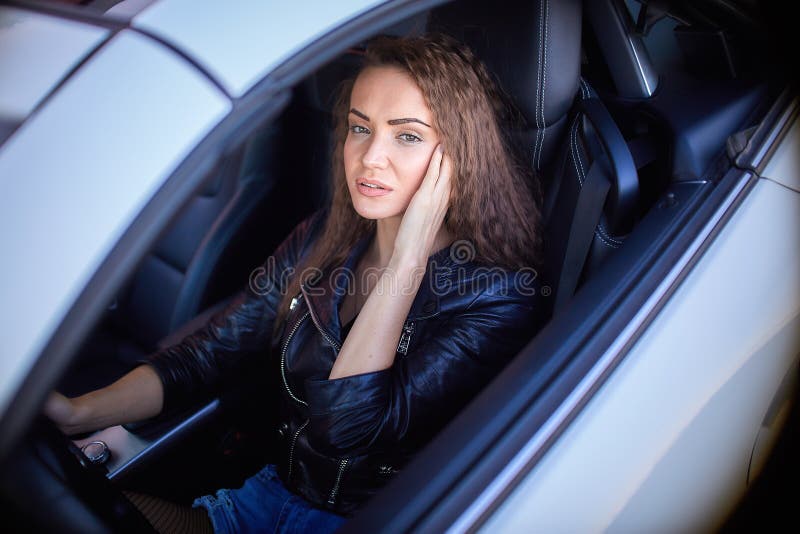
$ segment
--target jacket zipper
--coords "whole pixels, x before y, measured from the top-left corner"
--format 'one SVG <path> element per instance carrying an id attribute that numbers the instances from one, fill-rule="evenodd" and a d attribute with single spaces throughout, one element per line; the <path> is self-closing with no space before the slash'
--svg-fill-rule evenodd
<path id="1" fill-rule="evenodd" d="M 339 463 L 339 467 L 335 483 L 329 495 L 328 504 L 334 505 L 339 492 L 342 478 L 345 471 L 349 463 L 349 459 L 342 459 Z M 414 322 L 403 325 L 403 330 L 398 348 L 398 353 L 407 354 L 409 343 L 414 330 Z M 334 348 L 337 355 L 341 348 L 340 344 L 328 335 L 318 322 L 316 316 L 309 310 L 300 321 L 301 322 L 310 314 L 313 322 L 318 331 L 329 344 Z M 308 419 L 305 424 L 296 432 L 290 454 L 290 461 L 289 474 L 291 474 L 292 462 L 292 455 L 294 447 L 294 443 L 301 430 L 308 424 Z M 295 397 L 290 390 L 289 394 L 296 400 L 306 405 L 308 404 Z M 294 328 L 284 348 L 284 357 L 288 341 L 294 333 Z M 288 384 L 284 374 L 284 383 L 289 391 Z M 282 357 L 282 365 L 284 360 Z"/>
<path id="2" fill-rule="evenodd" d="M 339 467 L 335 483 L 329 495 L 328 504 L 333 505 L 339 492 L 341 480 L 344 472 L 349 463 L 349 459 L 342 459 L 339 463 Z M 309 304 L 309 313 L 316 328 L 326 341 L 333 347 L 337 356 L 341 348 L 340 344 L 326 333 L 319 323 L 315 315 L 312 313 Z"/>
<path id="3" fill-rule="evenodd" d="M 329 498 L 327 502 L 331 505 L 335 504 L 335 501 L 339 491 L 342 477 L 345 470 L 348 465 L 349 461 L 348 459 L 342 459 L 339 463 L 339 468 L 335 484 L 330 493 Z"/>
<path id="4" fill-rule="evenodd" d="M 301 404 L 308 406 L 307 402 L 303 401 L 292 392 L 288 384 L 285 371 L 286 363 L 286 355 L 289 344 L 293 336 L 306 318 L 310 315 L 310 311 L 307 311 L 293 327 L 288 336 L 282 350 L 280 363 L 281 369 L 281 374 L 284 385 L 288 393 L 292 399 Z"/>
<path id="5" fill-rule="evenodd" d="M 315 325 L 317 329 L 327 342 L 334 348 L 337 355 L 341 347 L 340 347 L 339 343 L 329 336 L 319 324 L 314 314 L 309 311 L 312 317 L 312 321 Z"/>
<path id="6" fill-rule="evenodd" d="M 296 443 L 300 433 L 303 431 L 308 424 L 310 420 L 308 418 L 296 431 L 293 436 L 292 441 L 290 446 L 289 457 L 289 464 L 287 477 L 287 481 L 290 479 L 292 471 L 293 465 L 293 455 Z"/>
<path id="7" fill-rule="evenodd" d="M 414 329 L 414 325 L 413 321 L 408 323 L 404 324 L 403 329 L 398 345 L 397 352 L 404 355 L 407 355 L 408 350 L 410 342 Z"/>

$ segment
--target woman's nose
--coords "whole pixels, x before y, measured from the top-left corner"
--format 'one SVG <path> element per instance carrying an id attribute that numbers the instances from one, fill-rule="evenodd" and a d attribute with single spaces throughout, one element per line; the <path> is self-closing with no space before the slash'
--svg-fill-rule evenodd
<path id="1" fill-rule="evenodd" d="M 388 156 L 386 148 L 383 142 L 376 136 L 369 140 L 369 143 L 362 157 L 362 162 L 365 167 L 370 168 L 385 168 L 388 164 Z"/>

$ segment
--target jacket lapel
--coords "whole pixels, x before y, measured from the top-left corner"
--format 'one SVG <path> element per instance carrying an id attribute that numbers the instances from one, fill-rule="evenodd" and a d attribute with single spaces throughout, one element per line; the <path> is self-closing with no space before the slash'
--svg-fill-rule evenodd
<path id="1" fill-rule="evenodd" d="M 338 310 L 344 296 L 352 285 L 356 265 L 369 244 L 371 236 L 366 236 L 359 240 L 353 247 L 342 265 L 331 272 L 325 274 L 314 284 L 306 285 L 301 288 L 313 319 L 323 333 L 337 342 L 341 347 L 341 327 Z"/>

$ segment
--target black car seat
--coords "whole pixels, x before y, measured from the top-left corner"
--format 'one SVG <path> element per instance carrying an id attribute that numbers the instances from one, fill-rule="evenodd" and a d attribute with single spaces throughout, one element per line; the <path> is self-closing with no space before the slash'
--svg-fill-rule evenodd
<path id="1" fill-rule="evenodd" d="M 494 3 L 470 1 L 447 5 L 432 11 L 429 30 L 446 32 L 471 46 L 497 78 L 502 88 L 511 96 L 527 124 L 516 133 L 525 146 L 529 163 L 540 178 L 544 192 L 542 228 L 544 232 L 544 282 L 552 292 L 550 302 L 554 309 L 563 308 L 580 283 L 598 268 L 607 256 L 622 245 L 638 203 L 638 178 L 627 146 L 602 102 L 581 77 L 581 36 L 582 4 L 581 0 L 536 0 L 504 2 L 500 11 Z M 509 25 L 508 20 L 516 20 L 516 26 Z"/>
<path id="2" fill-rule="evenodd" d="M 62 392 L 74 395 L 109 383 L 129 370 L 158 346 L 160 340 L 213 304 L 240 288 L 250 269 L 264 259 L 287 230 L 284 224 L 268 223 L 270 197 L 277 196 L 276 143 L 277 126 L 271 124 L 262 128 L 234 153 L 223 159 L 204 185 L 186 205 L 138 267 L 132 278 L 114 302 L 103 321 L 81 350 L 75 364 L 60 385 Z M 241 235 L 258 231 L 263 247 L 245 246 Z M 274 219 L 279 221 L 285 219 L 273 211 Z"/>
<path id="3" fill-rule="evenodd" d="M 503 2 L 502 8 L 492 2 L 472 1 L 450 3 L 431 12 L 428 27 L 430 31 L 440 31 L 451 35 L 468 45 L 496 77 L 502 89 L 509 94 L 526 121 L 526 125 L 516 132 L 528 148 L 529 160 L 535 170 L 540 171 L 548 168 L 563 139 L 573 101 L 579 87 L 580 66 L 581 5 L 579 0 L 548 1 L 544 0 Z M 516 21 L 515 25 L 508 24 L 510 20 Z"/>

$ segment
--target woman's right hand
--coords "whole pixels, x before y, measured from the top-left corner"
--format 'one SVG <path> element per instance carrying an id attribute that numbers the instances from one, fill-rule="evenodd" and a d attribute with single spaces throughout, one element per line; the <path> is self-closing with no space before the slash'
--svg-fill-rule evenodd
<path id="1" fill-rule="evenodd" d="M 452 161 L 444 152 L 440 144 L 432 154 L 427 171 L 418 189 L 412 198 L 404 214 L 395 240 L 394 249 L 395 259 L 403 262 L 409 260 L 416 267 L 425 267 L 428 258 L 435 250 L 437 238 L 440 234 L 445 216 L 448 210 L 451 189 Z"/>

